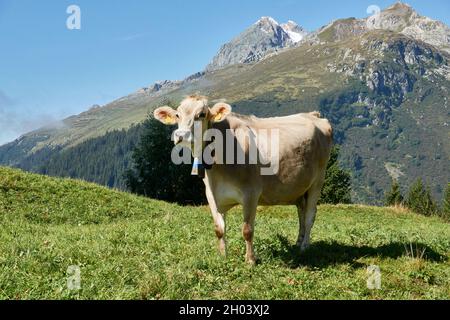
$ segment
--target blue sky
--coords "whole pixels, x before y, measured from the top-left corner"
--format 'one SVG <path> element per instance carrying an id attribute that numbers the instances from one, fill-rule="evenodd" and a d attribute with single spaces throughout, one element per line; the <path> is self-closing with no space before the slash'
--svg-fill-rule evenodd
<path id="1" fill-rule="evenodd" d="M 184 1 L 180 0 L 157 1 L 147 0 L 47 0 L 43 1 L 27 0 L 0 0 L 0 144 L 10 141 L 24 133 L 48 123 L 84 111 L 94 104 L 104 104 L 158 80 L 169 79 L 181 79 L 204 68 L 222 44 L 234 37 L 262 16 L 272 16 L 281 23 L 290 19 L 312 31 L 336 18 L 355 17 L 366 17 L 368 5 L 377 5 L 383 9 L 395 1 L 373 0 L 315 1 L 289 0 L 231 0 L 223 1 L 199 0 Z M 410 4 L 421 14 L 443 21 L 450 26 L 450 2 L 446 0 L 423 1 L 411 0 Z M 81 30 L 70 30 L 66 29 L 67 7 L 76 3 L 81 9 Z"/>

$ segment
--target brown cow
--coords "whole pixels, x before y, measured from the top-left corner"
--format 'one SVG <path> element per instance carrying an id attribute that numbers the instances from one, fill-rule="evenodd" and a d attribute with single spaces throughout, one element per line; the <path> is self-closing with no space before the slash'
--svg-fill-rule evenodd
<path id="1" fill-rule="evenodd" d="M 213 154 L 214 162 L 206 172 L 204 179 L 207 199 L 214 219 L 216 234 L 219 240 L 219 250 L 224 256 L 226 251 L 225 232 L 225 213 L 236 205 L 242 204 L 244 220 L 242 231 L 246 244 L 246 261 L 253 264 L 256 260 L 253 247 L 254 225 L 257 205 L 297 205 L 300 226 L 297 244 L 302 252 L 310 245 L 310 233 L 316 216 L 317 204 L 323 183 L 332 145 L 332 129 L 327 119 L 321 119 L 319 112 L 303 113 L 284 117 L 266 118 L 239 115 L 231 112 L 231 106 L 225 103 L 218 103 L 209 109 L 206 97 L 194 95 L 183 100 L 177 110 L 167 107 L 158 108 L 154 112 L 155 118 L 168 125 L 178 124 L 178 129 L 174 133 L 174 143 L 194 148 L 194 123 L 202 123 L 203 134 L 207 129 L 214 129 L 225 136 L 230 133 L 237 149 L 244 152 L 246 161 L 249 160 L 250 141 L 256 137 L 262 143 L 257 146 L 258 152 L 265 148 L 267 152 L 278 149 L 277 168 L 271 175 L 263 175 L 261 169 L 267 167 L 267 163 L 251 164 L 247 162 L 243 164 L 225 162 L 216 156 L 220 153 L 226 155 L 231 149 L 216 150 Z M 276 130 L 278 137 L 277 141 L 271 136 L 259 134 L 265 130 Z M 209 145 L 202 144 L 202 150 L 215 144 L 216 140 Z M 278 142 L 275 149 L 271 143 L 273 141 Z"/>

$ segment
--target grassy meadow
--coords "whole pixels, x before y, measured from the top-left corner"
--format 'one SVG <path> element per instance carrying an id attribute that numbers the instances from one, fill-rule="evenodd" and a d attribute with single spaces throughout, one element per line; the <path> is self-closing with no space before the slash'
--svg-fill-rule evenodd
<path id="1" fill-rule="evenodd" d="M 312 247 L 302 255 L 294 245 L 297 236 L 298 222 L 295 207 L 271 207 L 258 209 L 255 242 L 259 262 L 254 268 L 244 263 L 245 246 L 241 234 L 241 213 L 238 207 L 227 215 L 228 255 L 226 259 L 218 256 L 212 219 L 208 207 L 183 207 L 112 190 L 80 181 L 51 178 L 0 167 L 0 299 L 450 299 L 450 224 L 437 217 L 423 217 L 402 209 L 370 207 L 357 205 L 320 206 L 312 237 Z M 371 265 L 378 265 L 381 271 L 381 290 L 367 289 L 367 268 Z M 81 290 L 69 290 L 67 286 L 68 266 L 79 266 L 81 273 Z"/>

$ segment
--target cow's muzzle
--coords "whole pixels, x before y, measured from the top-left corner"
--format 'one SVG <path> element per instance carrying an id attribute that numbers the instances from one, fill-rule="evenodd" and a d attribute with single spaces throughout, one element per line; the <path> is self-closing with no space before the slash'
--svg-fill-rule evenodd
<path id="1" fill-rule="evenodd" d="M 177 145 L 181 143 L 186 144 L 190 144 L 192 141 L 192 135 L 191 131 L 181 130 L 176 130 L 174 133 L 174 144 Z"/>

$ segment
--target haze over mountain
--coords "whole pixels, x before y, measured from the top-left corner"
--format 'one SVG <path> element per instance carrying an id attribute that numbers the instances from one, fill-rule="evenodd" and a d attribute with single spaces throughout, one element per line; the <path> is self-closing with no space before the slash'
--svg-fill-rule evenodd
<path id="1" fill-rule="evenodd" d="M 358 202 L 379 203 L 392 178 L 398 179 L 403 186 L 409 184 L 418 177 L 423 177 L 432 185 L 435 195 L 440 196 L 450 177 L 450 142 L 448 97 L 450 88 L 450 30 L 445 24 L 420 15 L 407 4 L 397 3 L 374 16 L 364 19 L 347 18 L 334 21 L 316 31 L 308 33 L 292 21 L 282 24 L 269 17 L 264 17 L 221 48 L 206 69 L 181 81 L 161 81 L 104 106 L 93 108 L 79 115 L 64 119 L 63 126 L 38 129 L 0 148 L 0 164 L 21 167 L 28 170 L 51 174 L 78 177 L 116 187 L 124 187 L 121 175 L 129 164 L 129 151 L 116 152 L 109 160 L 121 163 L 107 177 L 98 179 L 96 173 L 104 163 L 81 167 L 73 159 L 89 157 L 84 152 L 99 154 L 105 153 L 105 144 L 95 142 L 108 140 L 113 129 L 127 129 L 133 124 L 141 123 L 155 107 L 169 103 L 177 103 L 183 96 L 196 92 L 209 96 L 211 100 L 226 98 L 235 111 L 260 116 L 285 115 L 305 111 L 318 110 L 334 124 L 336 142 L 341 145 L 341 161 L 352 173 L 353 199 Z"/>

